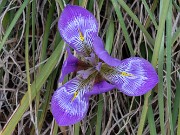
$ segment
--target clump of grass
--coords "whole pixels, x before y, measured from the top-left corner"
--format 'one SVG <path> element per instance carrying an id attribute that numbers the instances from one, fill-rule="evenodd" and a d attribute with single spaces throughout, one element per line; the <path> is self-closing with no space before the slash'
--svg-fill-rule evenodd
<path id="1" fill-rule="evenodd" d="M 93 13 L 97 17 L 100 27 L 99 34 L 105 42 L 106 48 L 111 55 L 121 59 L 133 56 L 139 56 L 149 60 L 157 70 L 159 78 L 159 84 L 156 88 L 144 96 L 138 97 L 128 97 L 116 90 L 96 96 L 91 97 L 89 110 L 86 118 L 79 123 L 68 127 L 58 127 L 53 118 L 49 108 L 51 96 L 54 90 L 58 87 L 57 82 L 61 69 L 62 64 L 66 56 L 64 51 L 65 45 L 59 34 L 57 27 L 57 23 L 59 16 L 64 8 L 64 4 L 68 4 L 68 1 L 64 0 L 48 1 L 44 0 L 40 1 L 35 0 L 31 1 L 27 0 L 23 1 L 12 1 L 2 0 L 0 4 L 0 100 L 0 132 L 2 135 L 17 134 L 70 134 L 74 135 L 83 134 L 95 134 L 99 135 L 120 134 L 140 134 L 163 134 L 161 135 L 169 134 L 180 133 L 180 109 L 179 98 L 180 80 L 179 76 L 180 66 L 180 50 L 179 46 L 180 42 L 180 22 L 179 16 L 180 2 L 169 0 L 165 2 L 156 0 L 148 2 L 144 0 L 140 1 L 106 0 L 93 1 L 89 0 L 73 0 L 69 3 L 83 6 Z M 69 80 L 71 76 L 65 79 Z"/>

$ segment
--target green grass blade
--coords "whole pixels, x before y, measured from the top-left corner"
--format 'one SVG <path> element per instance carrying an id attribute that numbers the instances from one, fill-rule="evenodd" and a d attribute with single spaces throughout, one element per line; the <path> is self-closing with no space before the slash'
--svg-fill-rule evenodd
<path id="1" fill-rule="evenodd" d="M 156 129 L 155 121 L 154 120 L 154 115 L 152 107 L 152 105 L 149 105 L 148 112 L 147 111 L 148 123 L 150 131 L 150 134 L 152 135 L 156 135 L 157 134 Z M 149 98 L 150 102 L 152 98 L 152 94 Z"/>
<path id="2" fill-rule="evenodd" d="M 165 114 L 164 107 L 164 99 L 163 97 L 164 91 L 163 87 L 164 89 L 163 76 L 164 78 L 163 73 L 164 57 L 164 33 L 166 32 L 163 32 L 163 36 L 162 39 L 159 53 L 158 66 L 159 67 L 158 70 L 159 75 L 158 94 L 159 94 L 158 96 L 159 102 L 158 100 L 159 108 L 159 113 L 160 113 L 162 114 L 159 114 L 160 120 L 160 126 L 162 135 L 164 135 L 166 133 L 164 119 L 164 115 L 165 117 L 164 112 Z M 159 13 L 160 15 L 162 11 L 163 13 L 163 2 L 160 2 L 160 9 Z"/>
<path id="3" fill-rule="evenodd" d="M 155 28 L 158 29 L 158 26 L 156 20 L 155 22 L 155 18 L 152 13 L 147 3 L 146 4 L 146 0 L 142 0 L 143 5 L 144 3 L 145 8 L 147 11 L 151 19 L 153 24 L 154 24 Z"/>
<path id="4" fill-rule="evenodd" d="M 167 87 L 167 103 L 168 111 L 169 123 L 170 127 L 171 135 L 174 135 L 174 129 L 172 119 L 171 104 L 171 98 L 172 100 L 171 94 L 171 90 L 172 92 L 171 87 L 171 50 L 172 52 L 171 48 L 172 38 L 171 32 L 172 34 L 172 1 L 170 0 L 168 13 L 167 14 L 166 23 L 167 21 L 166 26 L 166 45 L 167 47 L 166 52 L 167 56 L 166 61 L 166 69 L 167 75 L 166 73 Z"/>
<path id="5" fill-rule="evenodd" d="M 36 28 L 35 30 L 36 25 L 35 27 L 36 19 L 36 12 L 37 14 L 36 9 L 36 0 L 33 0 L 32 3 L 31 7 L 32 5 L 32 51 L 33 55 L 32 53 L 33 61 L 33 68 L 34 72 L 33 75 L 33 79 L 36 78 L 35 65 L 35 44 L 36 46 L 35 38 L 36 32 L 35 34 Z M 35 117 L 36 129 L 38 127 L 37 125 L 38 121 L 37 123 L 37 118 L 38 106 L 37 101 L 36 102 L 35 100 L 36 105 L 35 110 Z M 39 98 L 37 98 L 37 96 L 40 96 L 38 95 L 36 96 L 36 100 L 38 99 L 39 100 Z M 36 87 L 36 79 L 34 83 L 35 85 Z M 32 128 L 35 129 L 35 127 Z M 39 132 L 41 131 L 39 130 L 38 130 Z M 37 132 L 37 129 L 36 130 Z"/>
<path id="6" fill-rule="evenodd" d="M 137 135 L 142 135 L 143 130 L 146 119 L 146 117 L 148 109 L 148 100 L 151 94 L 151 91 L 149 92 L 146 94 L 145 93 L 144 100 L 144 104 L 141 116 L 140 121 L 138 126 L 139 126 L 138 130 Z"/>
<path id="7" fill-rule="evenodd" d="M 169 0 L 163 3 L 163 5 L 162 10 L 163 8 L 163 12 L 161 12 L 160 17 L 160 21 L 158 30 L 155 42 L 154 50 L 153 51 L 152 63 L 155 67 L 157 63 L 157 60 L 158 56 L 161 43 L 162 38 L 165 25 L 165 20 L 167 15 L 169 4 Z"/>
<path id="8" fill-rule="evenodd" d="M 62 11 L 64 9 L 65 5 L 63 5 L 67 3 L 63 3 L 63 0 L 56 0 L 54 1 L 58 1 L 57 2 L 59 5 Z"/>
<path id="9" fill-rule="evenodd" d="M 180 27 L 179 28 L 178 27 L 176 31 L 173 35 L 172 40 L 172 46 L 176 40 L 180 37 Z"/>
<path id="10" fill-rule="evenodd" d="M 153 45 L 154 45 L 154 40 L 144 27 L 141 23 L 137 17 L 127 5 L 123 0 L 118 0 L 119 3 L 123 8 L 129 15 L 134 21 L 144 34 L 149 42 Z"/>
<path id="11" fill-rule="evenodd" d="M 161 134 L 164 135 L 165 135 L 165 130 L 164 115 L 164 95 L 163 97 L 164 93 L 163 78 L 163 74 L 164 58 L 164 36 L 163 36 L 161 44 L 159 53 L 158 66 L 158 74 L 159 78 L 158 89 L 158 100 L 159 112 L 160 122 Z"/>
<path id="12" fill-rule="evenodd" d="M 28 93 L 28 99 L 29 97 L 28 102 L 29 100 L 30 114 L 31 120 L 32 120 L 35 127 L 37 132 L 36 133 L 37 135 L 39 131 L 38 131 L 37 127 L 37 123 L 34 123 L 35 122 L 33 114 L 33 110 L 31 102 L 32 101 L 31 84 L 30 79 L 31 81 L 30 77 L 30 73 L 29 58 L 29 34 L 30 18 L 30 4 L 29 4 L 26 9 L 27 9 L 26 12 L 26 19 L 27 23 L 26 24 L 25 39 L 25 57 L 26 73 L 27 79 L 28 91 L 27 89 Z"/>
<path id="13" fill-rule="evenodd" d="M 172 116 L 173 123 L 173 127 L 177 126 L 176 125 L 177 120 L 178 116 L 178 112 L 180 103 L 180 97 L 179 99 L 180 95 L 180 82 L 177 78 L 176 85 L 176 90 L 174 102 Z"/>
<path id="14" fill-rule="evenodd" d="M 41 71 L 36 78 L 36 86 L 34 82 L 32 83 L 31 87 L 32 101 L 35 98 L 36 94 L 36 90 L 39 91 L 42 86 L 45 82 L 53 70 L 56 64 L 59 59 L 60 54 L 63 47 L 64 42 L 62 41 L 56 48 L 55 50 L 50 57 L 47 62 L 43 67 Z M 28 109 L 29 105 L 29 99 L 28 92 L 26 92 L 17 108 L 14 111 L 14 112 L 9 119 L 9 120 L 4 127 L 2 131 L 1 135 L 11 135 L 14 130 L 17 124 L 26 110 Z M 12 130 L 9 130 L 10 129 Z"/>
<path id="15" fill-rule="evenodd" d="M 180 12 L 180 5 L 179 7 L 175 0 L 172 0 L 174 7 L 178 10 L 176 11 Z M 180 3 L 180 2 L 179 1 L 179 3 Z"/>
<path id="16" fill-rule="evenodd" d="M 29 39 L 28 41 L 29 37 L 29 26 L 30 12 L 30 7 L 28 4 L 27 8 L 26 12 L 27 10 L 26 18 L 27 22 L 26 25 L 25 40 L 25 59 L 26 71 L 28 86 L 29 97 L 31 100 L 31 93 L 30 84 L 31 86 L 30 81 L 30 77 L 29 68 L 30 70 L 29 65 Z"/>
<path id="17" fill-rule="evenodd" d="M 113 43 L 114 39 L 114 24 L 113 20 L 110 20 L 110 23 L 108 29 L 106 33 L 106 41 L 105 48 L 108 52 L 110 54 L 112 50 Z"/>
<path id="18" fill-rule="evenodd" d="M 180 99 L 179 102 L 179 109 L 178 120 L 177 131 L 177 135 L 180 135 Z M 176 86 L 176 89 L 178 92 L 180 88 L 180 81 L 178 77 L 178 80 L 176 84 L 177 88 Z"/>
<path id="19" fill-rule="evenodd" d="M 101 94 L 99 95 L 98 106 L 97 116 L 96 127 L 96 133 L 95 131 L 96 135 L 101 135 L 101 128 L 103 113 L 103 108 L 104 104 L 103 99 L 103 95 Z"/>
<path id="20" fill-rule="evenodd" d="M 165 26 L 165 22 L 168 10 L 169 4 L 169 0 L 163 3 L 163 13 L 160 14 L 160 21 L 158 29 L 157 34 L 155 41 L 155 43 L 152 59 L 152 64 L 155 68 L 157 63 L 159 51 L 162 39 Z M 138 131 L 137 135 L 142 135 L 143 129 L 145 122 L 147 112 L 148 108 L 148 99 L 151 94 L 151 91 L 149 92 L 145 95 L 144 104 L 140 120 Z"/>
<path id="21" fill-rule="evenodd" d="M 27 80 L 28 90 L 29 102 L 31 117 L 33 117 L 32 112 L 32 107 L 31 103 L 32 99 L 31 88 L 30 78 L 30 74 L 29 59 L 29 28 L 30 14 L 30 5 L 28 5 L 27 8 L 26 13 L 27 11 L 26 18 L 27 21 L 26 25 L 25 40 L 25 60 L 26 70 Z M 34 119 L 32 118 L 30 119 L 34 121 Z"/>
<path id="22" fill-rule="evenodd" d="M 0 40 L 0 52 L 7 39 L 10 33 L 17 22 L 20 16 L 27 5 L 28 5 L 29 1 L 30 0 L 25 0 L 22 4 L 17 12 L 14 17 L 11 23 L 6 31 L 6 32 L 2 40 L 1 42 Z"/>
<path id="23" fill-rule="evenodd" d="M 7 0 L 2 0 L 0 4 L 0 15 L 3 10 L 7 2 Z"/>
<path id="24" fill-rule="evenodd" d="M 45 29 L 42 43 L 42 47 L 40 60 L 41 62 L 46 59 L 47 55 L 47 49 L 48 43 L 48 39 L 50 32 L 50 28 L 52 23 L 54 11 L 55 9 L 55 1 L 52 1 L 49 12 L 47 18 Z"/>
<path id="25" fill-rule="evenodd" d="M 111 1 L 113 5 L 118 18 L 119 22 L 121 26 L 122 30 L 123 33 L 127 44 L 130 52 L 132 57 L 133 55 L 134 57 L 134 53 L 132 45 L 131 40 L 129 36 L 129 34 L 125 25 L 124 19 L 120 10 L 119 9 L 118 4 L 116 0 L 111 0 Z"/>
<path id="26" fill-rule="evenodd" d="M 101 11 L 104 1 L 105 0 L 99 0 L 98 2 L 99 10 Z"/>
<path id="27" fill-rule="evenodd" d="M 46 91 L 44 95 L 44 101 L 41 105 L 39 110 L 41 111 L 37 114 L 39 115 L 38 118 L 38 129 L 40 130 L 42 127 L 43 123 L 45 119 L 46 114 L 48 110 L 49 103 L 51 98 L 51 95 L 53 91 L 53 87 L 55 83 L 56 85 L 55 79 L 57 75 L 57 70 L 58 72 L 57 68 L 50 76 L 47 81 L 48 82 L 46 87 L 47 87 Z M 59 31 L 56 32 L 55 41 L 55 46 L 56 48 L 58 44 L 61 40 L 60 36 Z M 34 134 L 34 128 L 31 132 L 31 134 Z M 61 50 L 60 50 L 61 52 L 63 51 Z"/>
<path id="28" fill-rule="evenodd" d="M 180 135 L 180 103 L 179 106 L 179 110 L 178 121 L 177 134 L 178 135 Z"/>
<path id="29" fill-rule="evenodd" d="M 85 8 L 86 8 L 88 0 L 79 0 L 79 5 Z"/>
<path id="30" fill-rule="evenodd" d="M 52 125 L 52 129 L 50 135 L 57 135 L 58 130 L 58 126 L 56 122 L 54 121 L 56 120 L 53 120 Z"/>
<path id="31" fill-rule="evenodd" d="M 33 60 L 33 70 L 35 71 L 35 43 L 36 45 L 35 38 L 35 33 L 36 35 L 35 30 L 36 16 L 36 12 L 37 14 L 36 9 L 36 0 L 33 0 L 32 3 L 32 46 Z M 34 79 L 35 77 L 35 72 L 34 73 Z"/>
<path id="32" fill-rule="evenodd" d="M 158 6 L 158 4 L 159 0 L 154 0 L 151 7 L 151 11 L 153 14 L 155 10 Z M 149 16 L 148 16 L 147 20 L 144 26 L 146 30 L 150 25 L 151 23 L 151 20 Z"/>
<path id="33" fill-rule="evenodd" d="M 79 122 L 75 124 L 75 128 L 74 135 L 79 135 L 80 131 L 80 122 Z"/>
<path id="34" fill-rule="evenodd" d="M 57 67 L 54 72 L 53 70 L 53 72 L 49 77 L 47 81 L 48 82 L 46 87 L 46 91 L 44 95 L 44 99 L 42 100 L 44 100 L 40 108 L 41 109 L 37 109 L 39 110 L 38 116 L 39 114 L 38 119 L 38 128 L 39 132 L 41 131 L 43 124 L 43 123 L 45 120 L 47 113 L 47 112 L 49 108 L 49 104 L 51 99 L 51 95 L 52 95 L 54 89 L 53 88 L 55 83 L 55 79 L 57 74 L 57 70 L 58 72 Z M 35 128 L 34 130 L 34 127 L 31 131 L 31 135 L 34 135 Z"/>
<path id="35" fill-rule="evenodd" d="M 38 119 L 39 117 L 38 124 L 38 128 L 40 132 L 43 125 L 43 123 L 45 120 L 46 115 L 49 108 L 49 104 L 51 99 L 51 95 L 52 95 L 54 89 L 53 89 L 55 82 L 55 80 L 57 73 L 58 70 L 56 69 L 54 72 L 53 70 L 53 74 L 51 74 L 47 81 L 48 82 L 47 84 L 46 93 L 44 95 L 45 99 L 44 97 L 44 101 L 40 108 L 41 111 L 39 113 Z"/>
<path id="36" fill-rule="evenodd" d="M 50 31 L 50 27 L 52 23 L 54 11 L 55 9 L 55 1 L 52 1 L 52 3 L 48 5 L 50 5 L 49 13 L 48 11 L 47 19 L 45 27 L 44 35 L 43 38 L 41 51 L 40 62 L 42 62 L 46 59 L 47 55 L 47 50 L 48 42 Z M 37 120 L 41 120 L 40 119 L 42 120 L 41 121 L 40 123 L 39 121 L 37 121 L 38 125 L 38 129 L 41 130 L 42 124 L 41 122 L 42 122 L 43 121 L 42 118 L 43 120 L 43 115 L 39 115 L 39 106 L 40 94 L 38 91 L 36 94 L 36 114 L 38 118 Z M 43 63 L 39 68 L 39 72 L 40 72 L 43 66 Z"/>
<path id="37" fill-rule="evenodd" d="M 35 34 L 36 28 L 35 30 L 36 25 L 35 27 L 36 19 L 36 12 L 37 14 L 36 9 L 36 0 L 33 0 L 32 3 L 32 51 L 33 55 L 32 53 L 33 61 L 33 70 L 35 71 L 35 48 L 36 43 L 35 40 L 36 42 L 35 38 L 36 32 Z M 34 108 L 36 108 L 35 113 L 35 121 L 37 124 L 37 118 L 38 106 L 40 104 L 37 104 L 38 100 L 39 102 L 39 97 L 38 99 L 36 95 L 36 99 L 35 104 L 36 102 L 36 107 Z M 36 78 L 36 72 L 35 72 L 33 74 L 33 79 Z M 36 87 L 36 79 L 34 83 L 35 85 Z"/>

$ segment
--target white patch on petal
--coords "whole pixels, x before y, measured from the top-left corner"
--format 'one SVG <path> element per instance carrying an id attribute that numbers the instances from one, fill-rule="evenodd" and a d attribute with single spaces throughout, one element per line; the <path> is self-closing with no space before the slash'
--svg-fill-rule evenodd
<path id="1" fill-rule="evenodd" d="M 69 45 L 71 43 L 73 43 L 75 49 L 80 52 L 84 52 L 86 51 L 84 46 L 86 45 L 88 49 L 91 48 L 92 48 L 92 40 L 90 36 L 89 37 L 89 33 L 94 32 L 92 33 L 97 33 L 97 29 L 98 29 L 95 23 L 94 22 L 94 18 L 90 17 L 92 16 L 87 16 L 86 18 L 80 14 L 77 14 L 79 15 L 74 18 L 73 18 L 70 20 L 65 28 L 60 28 L 61 33 L 66 41 L 68 41 Z M 84 36 L 85 42 L 85 44 L 80 40 L 79 31 L 78 32 L 79 28 L 80 30 Z"/>
<path id="2" fill-rule="evenodd" d="M 113 68 L 113 70 L 109 70 L 109 72 L 104 72 L 104 75 L 106 79 L 115 84 L 120 84 L 122 87 L 122 89 L 126 90 L 127 94 L 128 93 L 134 94 L 133 93 L 132 89 L 137 89 L 145 84 L 148 79 L 147 74 L 146 76 L 147 71 L 143 68 L 141 61 L 141 60 L 136 59 L 138 60 L 133 60 L 123 65 Z M 127 75 L 122 75 L 122 71 L 123 72 L 127 73 Z"/>
<path id="3" fill-rule="evenodd" d="M 67 85 L 63 86 L 59 89 L 57 90 L 54 99 L 55 97 L 58 101 L 58 106 L 63 109 L 65 113 L 74 116 L 74 115 L 83 116 L 85 111 L 84 109 L 87 109 L 88 105 L 88 102 L 86 98 L 85 100 L 84 94 L 92 88 L 93 82 L 91 81 L 86 83 L 82 83 L 82 79 L 78 78 L 76 78 L 70 81 Z M 77 95 L 74 99 L 74 93 L 77 92 L 78 91 Z M 82 107 L 83 105 L 83 109 Z"/>

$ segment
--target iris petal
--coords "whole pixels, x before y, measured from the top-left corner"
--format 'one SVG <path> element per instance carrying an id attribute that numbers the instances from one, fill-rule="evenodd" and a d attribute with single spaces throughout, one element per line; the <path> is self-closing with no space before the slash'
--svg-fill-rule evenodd
<path id="1" fill-rule="evenodd" d="M 67 48 L 68 54 L 68 56 L 62 67 L 62 72 L 60 73 L 62 73 L 60 78 L 59 81 L 62 82 L 65 76 L 70 73 L 76 71 L 78 67 L 78 62 L 79 60 L 75 57 L 73 56 L 69 48 Z"/>
<path id="2" fill-rule="evenodd" d="M 95 83 L 91 91 L 87 92 L 86 95 L 89 96 L 97 94 L 99 94 L 107 92 L 115 88 L 116 86 L 111 84 L 106 81 L 102 80 L 104 81 L 101 81 L 97 83 Z"/>
<path id="3" fill-rule="evenodd" d="M 156 72 L 152 65 L 146 60 L 142 58 L 136 57 L 132 57 L 127 59 L 122 60 L 119 66 L 113 68 L 106 65 L 103 65 L 101 69 L 102 69 L 101 72 L 104 77 L 110 82 L 113 84 L 115 84 L 120 91 L 127 95 L 132 96 L 139 96 L 144 94 L 151 90 L 158 82 L 158 77 Z"/>
<path id="4" fill-rule="evenodd" d="M 107 64 L 111 66 L 118 66 L 120 64 L 120 60 L 115 58 L 111 57 L 105 49 L 104 46 L 102 39 L 100 37 L 96 36 L 97 37 L 94 37 L 93 43 L 93 47 L 95 52 L 97 56 Z"/>
<path id="5" fill-rule="evenodd" d="M 67 5 L 64 9 L 59 20 L 58 25 L 59 30 L 62 37 L 66 42 L 68 44 L 79 53 L 85 54 L 89 53 L 88 54 L 92 51 L 92 43 L 93 35 L 97 35 L 98 33 L 98 24 L 95 18 L 92 13 L 91 13 L 87 10 L 79 6 Z"/>
<path id="6" fill-rule="evenodd" d="M 93 84 L 92 80 L 87 81 L 89 80 L 84 81 L 81 77 L 78 76 L 68 82 L 64 85 L 56 90 L 53 95 L 51 102 L 51 110 L 54 117 L 59 126 L 66 126 L 74 124 L 78 122 L 84 118 L 88 110 L 89 102 L 89 98 L 86 96 L 84 96 L 85 93 L 91 89 Z"/>

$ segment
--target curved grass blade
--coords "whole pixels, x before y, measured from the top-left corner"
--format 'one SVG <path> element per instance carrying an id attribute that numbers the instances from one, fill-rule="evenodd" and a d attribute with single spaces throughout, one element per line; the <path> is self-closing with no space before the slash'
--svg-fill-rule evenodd
<path id="1" fill-rule="evenodd" d="M 176 40 L 180 37 L 180 27 L 178 28 L 177 29 L 172 38 L 172 46 Z"/>
<path id="2" fill-rule="evenodd" d="M 55 80 L 55 79 L 57 75 L 57 70 L 58 72 L 57 67 L 54 72 L 53 70 L 53 72 L 49 77 L 47 81 L 48 83 L 47 82 L 46 93 L 44 95 L 44 101 L 40 108 L 38 109 L 41 110 L 38 114 L 39 115 L 38 118 L 38 128 L 40 132 L 41 130 L 46 117 L 47 112 L 49 108 L 49 104 L 51 99 L 51 95 L 52 95 L 54 89 L 53 89 L 55 82 L 54 84 Z"/>
<path id="3" fill-rule="evenodd" d="M 149 42 L 150 43 L 153 45 L 154 45 L 154 40 L 150 35 L 148 32 L 140 22 L 136 15 L 135 15 L 123 0 L 118 0 L 118 2 L 129 15 L 134 21 L 144 34 Z"/>
<path id="4" fill-rule="evenodd" d="M 163 14 L 161 11 L 160 17 L 160 21 L 158 29 L 157 34 L 155 41 L 154 49 L 152 59 L 152 64 L 155 68 L 156 67 L 158 58 L 159 51 L 162 39 L 165 26 L 165 22 L 168 10 L 169 4 L 169 0 L 165 2 L 163 2 L 162 6 L 163 4 L 162 10 L 163 8 Z M 144 104 L 141 116 L 138 130 L 137 135 L 142 135 L 143 130 L 145 122 L 147 112 L 148 108 L 148 99 L 151 94 L 151 91 L 149 92 L 145 95 Z"/>
<path id="5" fill-rule="evenodd" d="M 174 7 L 178 10 L 176 11 L 180 12 L 180 6 L 178 6 L 177 2 L 174 0 L 172 0 Z M 179 2 L 180 4 L 180 1 Z"/>
<path id="6" fill-rule="evenodd" d="M 28 4 L 29 2 L 29 0 L 25 0 L 22 4 L 17 12 L 14 17 L 11 23 L 6 31 L 6 32 L 1 42 L 0 43 L 0 52 L 7 39 L 14 26 L 17 22 L 17 21 L 25 8 Z"/>
<path id="7" fill-rule="evenodd" d="M 128 48 L 130 52 L 132 55 L 133 57 L 134 55 L 134 53 L 132 45 L 131 40 L 129 36 L 129 34 L 125 25 L 124 19 L 120 10 L 119 9 L 118 5 L 117 7 L 118 4 L 116 0 L 111 0 L 112 3 L 116 12 L 118 19 L 122 29 L 122 31 L 124 35 L 126 42 L 128 46 Z"/>
<path id="8" fill-rule="evenodd" d="M 52 21 L 55 8 L 55 1 L 51 1 L 53 2 L 50 4 L 49 3 L 50 7 L 47 17 L 47 21 L 45 27 L 45 29 L 43 37 L 42 46 L 41 53 L 40 62 L 42 62 L 46 59 L 47 55 L 47 51 L 48 41 L 49 37 L 48 39 L 50 32 L 50 28 Z M 38 124 L 38 130 L 40 131 L 42 126 L 43 120 L 43 118 L 44 116 L 46 113 L 47 112 L 42 113 L 45 114 L 44 115 L 41 115 L 39 115 L 39 106 L 40 94 L 41 93 L 37 92 L 36 97 L 36 115 L 37 119 L 36 121 Z M 42 64 L 39 68 L 39 72 L 40 72 L 43 65 Z M 49 90 L 50 92 L 50 87 Z M 51 79 L 50 81 L 52 81 Z M 40 120 L 42 121 L 39 121 Z M 32 134 L 32 131 L 31 132 Z"/>
<path id="9" fill-rule="evenodd" d="M 154 24 L 155 28 L 158 29 L 158 26 L 156 20 L 155 22 L 155 18 L 152 13 L 146 1 L 144 0 L 142 0 L 143 5 L 144 3 L 145 8 L 147 11 L 151 19 L 153 24 Z"/>
<path id="10" fill-rule="evenodd" d="M 43 67 L 40 73 L 37 75 L 36 80 L 36 85 L 35 85 L 34 81 L 31 86 L 31 90 L 32 101 L 35 98 L 37 90 L 38 91 L 39 91 L 43 84 L 44 84 L 51 73 L 56 65 L 56 64 L 59 59 L 59 57 L 62 52 L 61 53 L 63 46 L 64 42 L 62 41 L 61 41 L 52 54 L 45 65 Z M 28 92 L 26 92 L 17 108 L 13 111 L 15 112 L 13 113 L 4 127 L 1 133 L 1 135 L 11 135 L 14 130 L 17 124 L 26 110 L 28 109 L 29 105 L 29 96 Z"/>
<path id="11" fill-rule="evenodd" d="M 153 13 L 157 7 L 158 5 L 159 0 L 158 2 L 158 0 L 154 0 L 151 7 L 151 12 Z M 151 20 L 149 16 L 148 17 L 145 24 L 144 25 L 145 29 L 146 29 L 150 26 L 151 22 Z"/>

